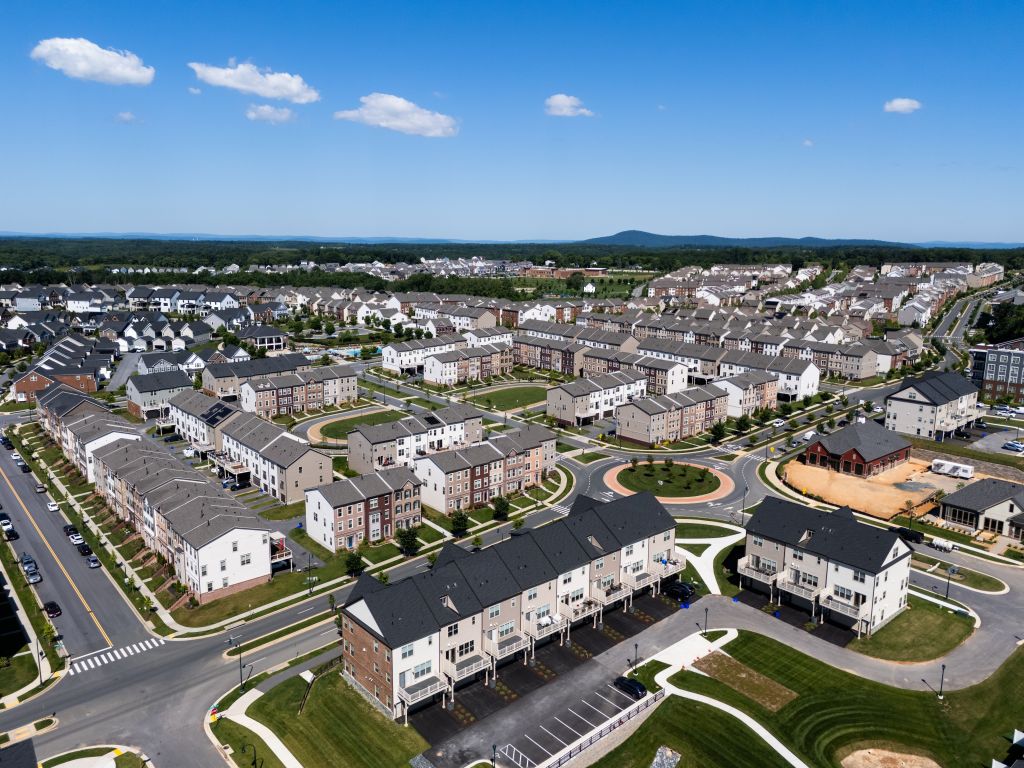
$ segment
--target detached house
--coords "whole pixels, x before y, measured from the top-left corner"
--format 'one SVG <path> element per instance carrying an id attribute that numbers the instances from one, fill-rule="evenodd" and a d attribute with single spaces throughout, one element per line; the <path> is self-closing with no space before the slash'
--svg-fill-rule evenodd
<path id="1" fill-rule="evenodd" d="M 974 532 L 989 531 L 1018 540 L 1024 540 L 1024 485 L 994 478 L 987 478 L 978 480 L 944 497 L 940 503 L 940 516 L 946 521 Z"/>
<path id="2" fill-rule="evenodd" d="M 907 461 L 910 456 L 910 443 L 895 433 L 882 427 L 872 420 L 866 420 L 862 423 L 853 423 L 829 435 L 818 436 L 805 448 L 804 459 L 808 465 L 824 467 L 847 474 L 869 476 L 883 472 Z"/>

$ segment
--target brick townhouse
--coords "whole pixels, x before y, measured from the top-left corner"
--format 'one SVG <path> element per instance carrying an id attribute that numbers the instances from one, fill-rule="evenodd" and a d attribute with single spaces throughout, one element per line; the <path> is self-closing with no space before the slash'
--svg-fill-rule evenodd
<path id="1" fill-rule="evenodd" d="M 723 422 L 727 419 L 728 395 L 716 385 L 706 385 L 691 388 L 682 392 L 638 400 L 621 406 L 616 410 L 617 434 L 621 439 L 649 446 L 667 442 L 674 442 L 706 432 L 716 423 Z"/>
<path id="2" fill-rule="evenodd" d="M 423 381 L 440 386 L 452 386 L 469 381 L 478 381 L 511 372 L 513 365 L 513 357 L 511 347 L 506 345 L 491 345 L 487 344 L 465 349 L 454 350 L 426 357 L 424 361 Z"/>
<path id="3" fill-rule="evenodd" d="M 264 419 L 332 406 L 338 406 L 358 399 L 357 372 L 352 366 L 331 365 L 296 373 L 249 380 L 240 386 L 239 401 L 243 411 L 255 413 Z"/>
<path id="4" fill-rule="evenodd" d="M 365 474 L 396 466 L 411 466 L 416 458 L 435 452 L 475 444 L 483 439 L 483 416 L 479 410 L 464 404 L 455 404 L 429 413 L 409 416 L 394 422 L 376 425 L 357 425 L 348 435 L 348 461 L 350 469 Z"/>

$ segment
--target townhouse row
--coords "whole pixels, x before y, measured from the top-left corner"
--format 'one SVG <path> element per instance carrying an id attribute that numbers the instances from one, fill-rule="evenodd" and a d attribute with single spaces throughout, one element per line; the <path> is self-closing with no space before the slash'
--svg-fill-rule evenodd
<path id="1" fill-rule="evenodd" d="M 501 664 L 532 655 L 538 642 L 569 639 L 572 626 L 589 620 L 598 625 L 606 609 L 617 603 L 630 603 L 635 593 L 648 588 L 657 591 L 662 580 L 685 569 L 685 554 L 674 546 L 675 520 L 651 494 L 639 494 L 604 504 L 580 495 L 565 518 L 533 530 L 518 533 L 496 545 L 472 553 L 452 544 L 444 546 L 430 571 L 387 585 L 368 575 L 360 578 L 342 606 L 343 673 L 368 697 L 397 718 L 408 717 L 409 709 L 438 698 L 454 697 L 457 685 L 482 675 L 489 680 Z"/>
<path id="2" fill-rule="evenodd" d="M 239 388 L 239 402 L 243 411 L 254 413 L 265 419 L 271 419 L 275 416 L 289 415 L 327 407 L 336 407 L 358 400 L 357 370 L 353 367 L 344 365 L 329 365 L 295 373 L 246 380 Z"/>

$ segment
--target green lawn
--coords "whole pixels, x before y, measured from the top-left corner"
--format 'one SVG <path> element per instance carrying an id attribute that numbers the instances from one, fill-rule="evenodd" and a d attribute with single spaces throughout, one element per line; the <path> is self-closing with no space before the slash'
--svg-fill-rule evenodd
<path id="1" fill-rule="evenodd" d="M 245 727 L 227 719 L 221 718 L 215 723 L 211 725 L 211 729 L 220 744 L 232 746 L 232 754 L 229 759 L 239 768 L 251 768 L 252 762 L 252 749 L 250 748 L 247 754 L 242 752 L 246 744 L 255 746 L 260 763 L 263 768 L 285 768 L 282 764 L 262 739 Z"/>
<path id="2" fill-rule="evenodd" d="M 556 451 L 559 453 L 564 453 L 572 451 L 578 449 L 571 445 L 564 443 L 560 442 L 556 442 Z"/>
<path id="3" fill-rule="evenodd" d="M 349 468 L 346 456 L 334 456 L 332 459 L 332 465 L 333 471 L 338 472 L 347 477 L 358 477 L 359 473 Z"/>
<path id="4" fill-rule="evenodd" d="M 321 435 L 326 438 L 333 439 L 346 439 L 349 431 L 360 425 L 373 425 L 387 423 L 399 420 L 409 415 L 403 412 L 394 410 L 378 411 L 349 418 L 329 422 L 321 427 Z"/>
<path id="5" fill-rule="evenodd" d="M 738 552 L 734 558 L 734 551 L 739 547 L 745 551 L 745 545 L 741 541 L 721 551 L 714 561 L 714 571 L 722 594 L 726 596 L 733 596 L 739 593 L 739 576 L 725 562 L 733 563 L 738 556 L 743 556 Z"/>
<path id="6" fill-rule="evenodd" d="M 927 661 L 943 655 L 967 639 L 974 629 L 974 622 L 970 617 L 954 614 L 942 607 L 911 595 L 908 600 L 908 608 L 871 636 L 853 640 L 848 647 L 853 650 L 866 655 L 894 661 L 907 662 Z"/>
<path id="7" fill-rule="evenodd" d="M 1020 725 L 1019 693 L 1024 687 L 1024 651 L 1018 649 L 996 673 L 980 684 L 961 691 L 947 691 L 943 703 L 933 693 L 903 690 L 868 681 L 827 665 L 763 636 L 741 631 L 739 639 L 729 643 L 725 650 L 734 658 L 797 693 L 797 698 L 773 713 L 716 680 L 691 672 L 677 673 L 671 681 L 678 686 L 713 697 L 745 711 L 775 733 L 809 765 L 838 767 L 843 748 L 876 744 L 897 751 L 928 754 L 945 768 L 974 768 L 1006 756 L 1009 734 Z M 687 733 L 705 730 L 687 701 L 682 722 L 688 723 Z M 924 674 L 937 687 L 938 670 L 927 670 Z"/>
<path id="8" fill-rule="evenodd" d="M 788 764 L 752 732 L 729 715 L 705 704 L 687 701 L 670 695 L 628 740 L 594 764 L 592 768 L 649 768 L 659 747 L 668 746 L 682 755 L 679 768 L 788 768 Z"/>
<path id="9" fill-rule="evenodd" d="M 420 406 L 428 410 L 442 407 L 441 405 L 419 397 L 413 397 L 406 400 L 406 402 L 414 405 Z"/>
<path id="10" fill-rule="evenodd" d="M 597 452 L 587 452 L 573 457 L 580 462 L 586 464 L 608 458 L 608 454 Z"/>
<path id="11" fill-rule="evenodd" d="M 913 446 L 943 454 L 953 455 L 978 461 L 996 463 L 1024 470 L 1024 460 L 1010 455 L 980 451 L 972 449 L 957 441 L 945 441 L 940 443 L 930 440 L 909 436 L 905 438 L 910 441 Z"/>
<path id="12" fill-rule="evenodd" d="M 1002 591 L 1004 584 L 1000 580 L 985 574 L 958 566 L 958 573 L 951 578 L 952 582 L 976 589 L 994 592 Z M 945 579 L 950 564 L 929 556 L 915 552 L 913 556 L 913 563 L 920 563 L 927 567 L 939 565 L 932 573 Z"/>
<path id="13" fill-rule="evenodd" d="M 493 509 L 489 507 L 479 507 L 481 508 L 473 509 L 468 511 L 470 518 L 478 523 L 487 523 L 494 519 L 493 513 Z"/>
<path id="14" fill-rule="evenodd" d="M 720 486 L 720 481 L 713 473 L 691 465 L 675 463 L 670 467 L 656 463 L 652 467 L 643 462 L 635 468 L 628 466 L 618 473 L 617 479 L 624 487 L 636 492 L 650 491 L 658 496 L 673 497 L 681 497 L 698 496 L 713 492 Z"/>
<path id="15" fill-rule="evenodd" d="M 444 538 L 443 534 L 432 527 L 427 525 L 420 525 L 417 529 L 417 534 L 418 538 L 428 543 L 432 543 L 440 541 Z"/>
<path id="16" fill-rule="evenodd" d="M 62 756 L 50 759 L 41 763 L 42 768 L 51 768 L 77 759 L 104 756 L 112 751 L 111 747 L 104 746 L 100 747 L 91 747 L 73 751 Z"/>
<path id="17" fill-rule="evenodd" d="M 717 526 L 686 522 L 687 523 L 680 523 L 676 525 L 676 538 L 717 538 L 732 535 L 734 532 L 728 529 Z"/>
<path id="18" fill-rule="evenodd" d="M 278 506 L 268 509 L 264 509 L 259 512 L 260 516 L 270 520 L 286 520 L 304 515 L 305 511 L 305 502 L 295 502 L 294 504 Z"/>
<path id="19" fill-rule="evenodd" d="M 34 658 L 35 650 L 33 646 L 31 653 L 10 658 L 10 665 L 0 669 L 0 697 L 5 696 L 18 690 L 38 679 L 38 670 Z"/>
<path id="20" fill-rule="evenodd" d="M 394 768 L 402 765 L 429 746 L 414 729 L 403 727 L 387 719 L 374 709 L 337 674 L 326 674 L 315 681 L 302 714 L 298 714 L 298 708 L 306 689 L 306 683 L 298 678 L 293 678 L 275 687 L 251 706 L 247 713 L 274 730 L 299 761 L 307 768 Z"/>
<path id="21" fill-rule="evenodd" d="M 546 396 L 546 388 L 537 386 L 525 386 L 523 387 L 513 387 L 473 397 L 468 400 L 474 404 L 485 406 L 501 411 L 506 411 L 533 404 L 545 400 Z"/>
<path id="22" fill-rule="evenodd" d="M 374 564 L 380 563 L 400 555 L 401 553 L 397 546 L 389 542 L 387 542 L 374 546 L 368 547 L 360 551 L 362 556 Z"/>
<path id="23" fill-rule="evenodd" d="M 931 525 L 921 520 L 915 518 L 912 524 L 909 518 L 904 515 L 900 515 L 889 521 L 891 525 L 910 527 L 932 537 L 936 537 L 963 544 L 968 544 L 982 548 L 986 545 L 976 541 L 970 536 L 954 530 L 949 530 Z"/>
<path id="24" fill-rule="evenodd" d="M 707 544 L 683 544 L 677 545 L 681 548 L 695 556 L 699 556 L 711 546 L 709 543 Z"/>

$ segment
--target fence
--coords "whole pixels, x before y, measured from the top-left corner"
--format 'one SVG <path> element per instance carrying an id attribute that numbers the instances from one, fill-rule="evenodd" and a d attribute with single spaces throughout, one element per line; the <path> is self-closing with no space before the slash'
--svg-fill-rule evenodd
<path id="1" fill-rule="evenodd" d="M 554 768 L 564 765 L 611 733 L 663 699 L 666 691 L 662 689 L 638 702 L 620 713 L 614 720 L 607 723 L 571 745 L 560 754 L 553 755 L 536 768 Z"/>

